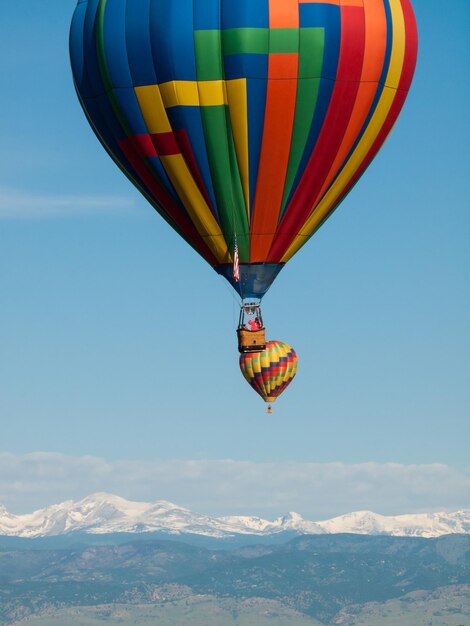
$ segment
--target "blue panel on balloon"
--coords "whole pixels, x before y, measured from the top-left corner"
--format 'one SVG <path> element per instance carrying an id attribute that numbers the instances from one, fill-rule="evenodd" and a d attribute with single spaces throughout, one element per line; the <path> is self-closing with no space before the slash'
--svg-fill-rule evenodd
<path id="1" fill-rule="evenodd" d="M 132 80 L 129 68 L 126 40 L 126 32 L 125 28 L 126 20 L 126 0 L 114 0 L 112 3 L 108 2 L 106 6 L 106 18 L 104 22 L 104 30 L 103 35 L 107 69 L 112 83 L 115 88 L 132 87 Z"/>
<path id="2" fill-rule="evenodd" d="M 194 4 L 194 30 L 220 30 L 220 7 L 221 5 L 220 0 L 193 0 Z"/>
<path id="3" fill-rule="evenodd" d="M 284 266 L 283 262 L 278 264 L 256 264 L 246 265 L 242 264 L 239 266 L 240 272 L 240 281 L 237 282 L 233 277 L 233 264 L 228 264 L 222 265 L 215 268 L 217 272 L 227 280 L 243 299 L 250 298 L 261 299 L 267 292 L 275 279 Z"/>
<path id="4" fill-rule="evenodd" d="M 150 19 L 150 28 L 152 43 L 152 51 L 157 77 L 157 82 L 161 83 L 176 80 L 188 80 L 192 81 L 197 79 L 196 70 L 193 27 L 193 9 L 192 0 L 177 0 L 177 2 L 169 2 L 165 0 L 154 0 L 151 6 Z"/>
<path id="5" fill-rule="evenodd" d="M 150 33 L 149 24 L 150 6 L 151 0 L 132 0 L 132 2 L 127 2 L 126 13 L 126 30 L 127 56 L 134 86 L 138 86 L 154 84 L 157 82 L 153 61 Z"/>
<path id="6" fill-rule="evenodd" d="M 145 134 L 149 132 L 142 116 L 141 110 L 138 103 L 134 89 L 130 88 L 131 89 L 118 89 L 113 91 L 120 108 L 126 120 L 132 135 Z"/>
<path id="7" fill-rule="evenodd" d="M 268 0 L 260 0 L 256 2 L 252 0 L 239 0 L 235 2 L 232 0 L 221 0 L 222 7 L 221 14 L 221 19 L 222 29 L 239 28 L 265 28 L 269 27 L 269 5 Z"/>
<path id="8" fill-rule="evenodd" d="M 268 74 L 268 54 L 251 54 L 226 54 L 223 61 L 224 65 L 225 78 L 228 80 L 243 78 L 256 78 L 265 79 Z"/>
<path id="9" fill-rule="evenodd" d="M 87 10 L 84 23 L 83 39 L 84 61 L 84 87 L 80 90 L 83 97 L 100 95 L 104 93 L 102 78 L 99 68 L 97 53 L 95 25 L 95 16 L 98 5 L 98 0 L 90 0 L 87 6 Z"/>

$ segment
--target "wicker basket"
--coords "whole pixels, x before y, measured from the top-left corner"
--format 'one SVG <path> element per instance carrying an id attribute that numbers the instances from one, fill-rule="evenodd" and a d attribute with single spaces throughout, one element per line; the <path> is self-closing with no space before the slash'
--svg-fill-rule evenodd
<path id="1" fill-rule="evenodd" d="M 266 346 L 265 329 L 264 327 L 254 331 L 242 328 L 237 330 L 239 352 L 243 353 L 248 352 L 260 352 L 264 350 Z"/>

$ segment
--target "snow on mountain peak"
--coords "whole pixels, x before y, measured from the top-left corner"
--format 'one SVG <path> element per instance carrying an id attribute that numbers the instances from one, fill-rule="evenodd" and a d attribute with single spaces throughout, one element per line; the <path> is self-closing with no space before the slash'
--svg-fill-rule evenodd
<path id="1" fill-rule="evenodd" d="M 331 533 L 376 534 L 384 534 L 393 536 L 436 537 L 448 534 L 470 534 L 470 511 L 465 511 L 453 513 L 427 513 L 390 516 L 385 516 L 366 511 L 358 511 L 318 523 L 325 533 Z"/>
<path id="2" fill-rule="evenodd" d="M 304 521 L 304 518 L 299 514 L 295 512 L 288 512 L 287 514 L 282 517 L 282 519 L 285 523 L 289 523 L 296 524 Z"/>
<path id="3" fill-rule="evenodd" d="M 319 522 L 320 527 L 330 533 L 344 533 L 375 534 L 380 533 L 384 522 L 387 518 L 369 511 L 358 511 L 339 516 L 323 522 Z"/>
<path id="4" fill-rule="evenodd" d="M 11 515 L 4 506 L 0 506 L 0 535 L 32 538 L 82 532 L 92 534 L 160 532 L 176 535 L 181 534 L 196 534 L 217 537 L 244 535 L 268 536 L 288 531 L 300 534 L 329 534 L 348 533 L 370 535 L 384 534 L 396 536 L 435 537 L 447 534 L 470 534 L 470 510 L 463 510 L 453 513 L 440 513 L 404 515 L 389 517 L 366 511 L 357 511 L 328 520 L 316 522 L 305 520 L 299 513 L 291 512 L 270 522 L 260 517 L 238 516 L 228 516 L 216 518 L 198 514 L 163 499 L 152 503 L 129 501 L 116 495 L 99 492 L 77 501 L 68 501 L 24 515 Z"/>

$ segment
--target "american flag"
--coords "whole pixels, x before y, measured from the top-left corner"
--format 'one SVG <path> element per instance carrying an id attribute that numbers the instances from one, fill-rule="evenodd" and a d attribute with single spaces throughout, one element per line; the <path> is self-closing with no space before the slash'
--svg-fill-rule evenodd
<path id="1" fill-rule="evenodd" d="M 233 277 L 236 282 L 239 282 L 240 279 L 239 260 L 238 246 L 236 236 L 235 237 L 234 245 L 233 264 Z"/>

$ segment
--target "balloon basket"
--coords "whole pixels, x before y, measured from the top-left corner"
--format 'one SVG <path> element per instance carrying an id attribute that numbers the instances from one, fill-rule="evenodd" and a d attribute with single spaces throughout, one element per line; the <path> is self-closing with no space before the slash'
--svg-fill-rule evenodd
<path id="1" fill-rule="evenodd" d="M 265 327 L 255 330 L 251 330 L 240 328 L 237 330 L 238 342 L 238 349 L 240 353 L 253 352 L 260 352 L 266 349 Z"/>

